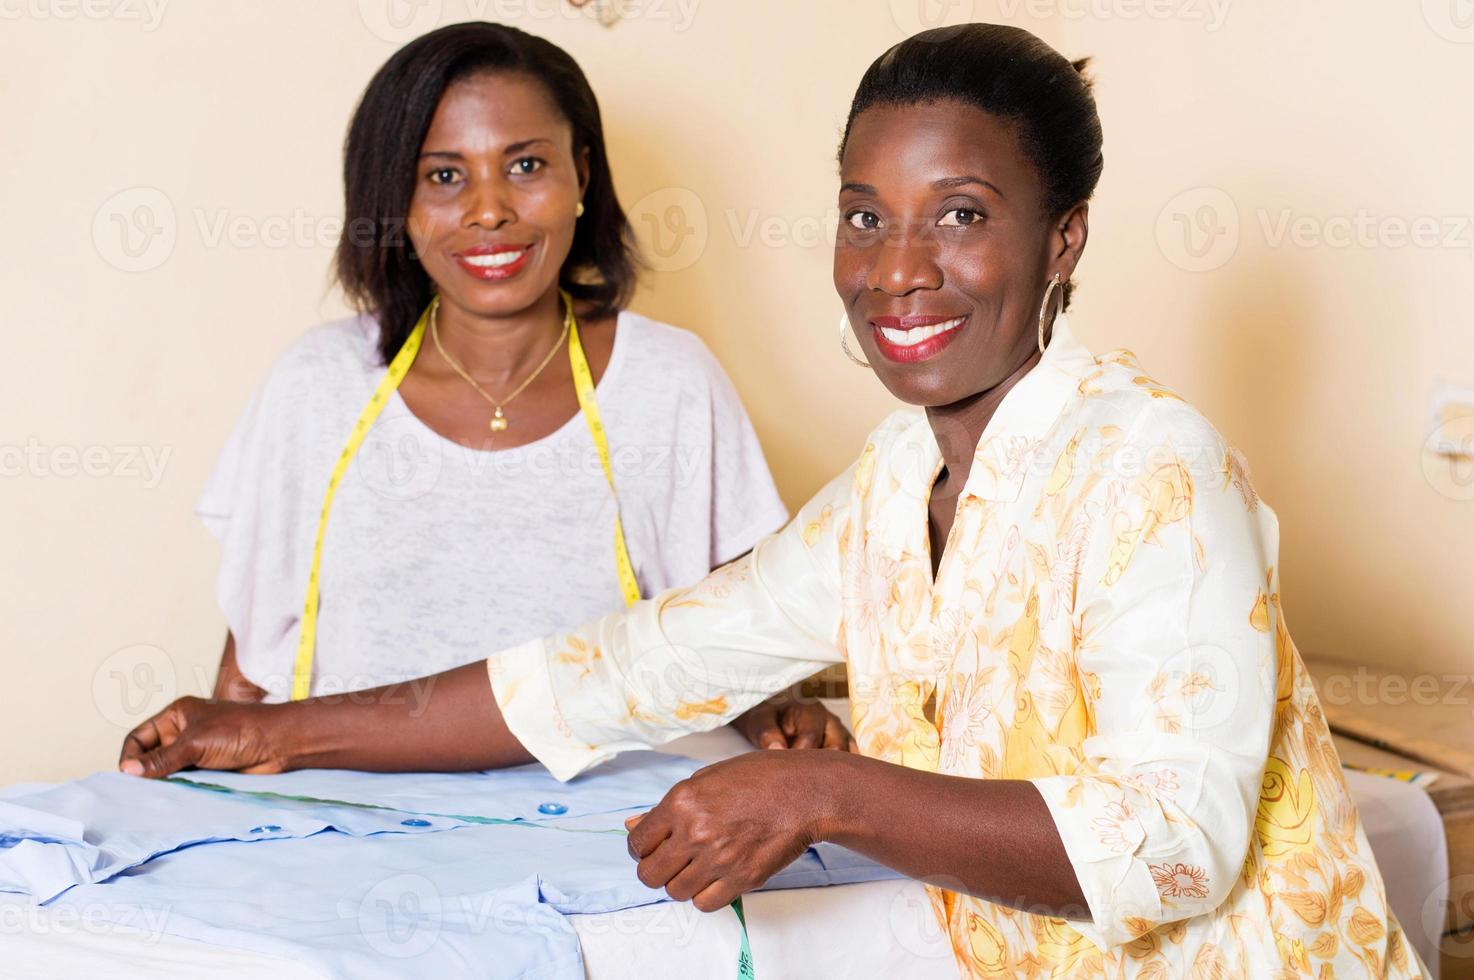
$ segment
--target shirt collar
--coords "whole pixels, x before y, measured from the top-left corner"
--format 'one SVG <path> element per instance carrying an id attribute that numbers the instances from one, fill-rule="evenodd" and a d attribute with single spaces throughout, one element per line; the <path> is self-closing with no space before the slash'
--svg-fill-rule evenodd
<path id="1" fill-rule="evenodd" d="M 990 420 L 978 444 L 963 494 L 995 502 L 1016 501 L 1029 468 L 1030 460 L 1079 389 L 1080 381 L 1097 366 L 1094 356 L 1073 335 L 1066 316 L 1060 313 L 1055 319 L 1050 342 L 1040 360 L 1005 396 Z"/>
<path id="2" fill-rule="evenodd" d="M 1099 366 L 1092 354 L 1075 339 L 1063 314 L 1056 318 L 1051 341 L 1038 364 L 1011 389 L 1000 404 L 980 440 L 963 494 L 998 502 L 1016 501 L 1033 455 L 1079 390 L 1081 381 Z M 892 558 L 908 552 L 923 554 L 927 522 L 927 505 L 933 485 L 943 465 L 942 455 L 924 413 L 917 412 L 886 453 L 886 496 L 878 502 L 866 533 Z"/>

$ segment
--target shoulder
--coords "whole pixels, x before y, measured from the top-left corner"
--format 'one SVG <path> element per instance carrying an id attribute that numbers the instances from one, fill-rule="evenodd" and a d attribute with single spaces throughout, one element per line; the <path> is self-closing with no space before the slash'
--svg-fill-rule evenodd
<path id="1" fill-rule="evenodd" d="M 1184 448 L 1192 446 L 1224 450 L 1228 446 L 1206 416 L 1177 392 L 1148 374 L 1131 351 L 1117 350 L 1095 357 L 1095 369 L 1083 377 L 1079 384 L 1078 420 L 1086 424 L 1114 429 L 1126 440 L 1133 443 L 1169 442 Z"/>
<path id="2" fill-rule="evenodd" d="M 364 315 L 343 318 L 314 326 L 298 337 L 279 355 L 256 390 L 250 411 L 276 428 L 287 425 L 287 432 L 300 429 L 336 431 L 344 414 L 359 411 L 384 367 L 378 351 L 379 324 L 371 317 Z"/>
<path id="3" fill-rule="evenodd" d="M 688 330 L 655 320 L 629 310 L 623 310 L 618 317 L 616 342 L 627 371 L 642 381 L 652 377 L 659 377 L 663 386 L 707 388 L 730 385 L 729 379 L 715 356 L 699 336 Z"/>
<path id="4" fill-rule="evenodd" d="M 377 321 L 369 315 L 356 315 L 320 324 L 307 330 L 279 355 L 271 374 L 307 378 L 320 375 L 358 374 L 380 370 L 384 366 L 378 350 L 379 330 Z"/>
<path id="5" fill-rule="evenodd" d="M 367 315 L 358 315 L 327 322 L 310 328 L 288 346 L 273 364 L 267 379 L 267 390 L 284 386 L 295 387 L 306 385 L 334 388 L 345 382 L 353 384 L 382 370 L 384 366 L 378 350 L 379 328 L 376 320 Z"/>
<path id="6" fill-rule="evenodd" d="M 1141 492 L 1163 482 L 1192 489 L 1226 491 L 1239 495 L 1250 512 L 1260 505 L 1244 455 L 1230 444 L 1204 413 L 1175 391 L 1149 375 L 1129 351 L 1120 350 L 1096 357 L 1096 369 L 1080 381 L 1080 398 L 1073 416 L 1060 429 L 1059 438 L 1071 440 L 1067 449 L 1082 448 L 1087 442 L 1105 468 L 1105 479 L 1097 485 L 1105 493 L 1119 493 L 1123 487 Z"/>
<path id="7" fill-rule="evenodd" d="M 318 454 L 335 452 L 367 398 L 365 391 L 382 370 L 377 353 L 378 325 L 371 317 L 353 316 L 318 325 L 299 335 L 276 359 L 238 417 L 197 509 L 201 514 L 219 516 L 231 514 L 238 484 L 248 479 L 271 480 L 279 493 L 306 459 L 315 467 Z"/>

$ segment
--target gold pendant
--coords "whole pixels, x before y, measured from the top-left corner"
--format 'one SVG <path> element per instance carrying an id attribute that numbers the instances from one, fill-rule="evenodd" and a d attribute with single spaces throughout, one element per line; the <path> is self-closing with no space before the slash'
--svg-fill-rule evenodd
<path id="1" fill-rule="evenodd" d="M 501 408 L 498 407 L 493 418 L 490 420 L 489 427 L 492 432 L 500 432 L 506 430 L 509 426 L 509 422 L 504 416 Z"/>

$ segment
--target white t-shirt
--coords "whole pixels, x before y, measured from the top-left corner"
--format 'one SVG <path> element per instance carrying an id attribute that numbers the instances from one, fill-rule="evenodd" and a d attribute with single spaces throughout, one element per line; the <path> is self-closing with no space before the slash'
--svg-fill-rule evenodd
<path id="1" fill-rule="evenodd" d="M 337 492 L 325 537 L 312 694 L 355 690 L 436 673 L 533 639 L 580 625 L 624 607 L 614 559 L 614 503 L 582 412 L 551 435 L 523 447 L 492 451 L 471 450 L 439 435 L 421 422 L 395 393 L 366 437 Z M 385 370 L 377 350 L 378 326 L 370 317 L 356 317 L 314 328 L 283 355 L 238 420 L 196 509 L 224 549 L 217 595 L 235 640 L 239 670 L 274 702 L 288 697 L 314 536 L 328 478 L 350 431 Z M 724 371 L 702 342 L 691 333 L 625 311 L 619 315 L 611 359 L 595 390 L 609 442 L 627 544 L 643 596 L 692 582 L 744 552 L 788 520 L 750 422 Z"/>

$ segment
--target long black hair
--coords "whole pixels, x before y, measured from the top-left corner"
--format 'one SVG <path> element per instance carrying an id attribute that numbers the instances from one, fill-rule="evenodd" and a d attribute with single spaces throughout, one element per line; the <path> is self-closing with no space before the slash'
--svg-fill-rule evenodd
<path id="1" fill-rule="evenodd" d="M 409 242 L 406 226 L 420 150 L 444 91 L 453 83 L 482 72 L 516 72 L 543 84 L 572 129 L 574 158 L 587 149 L 589 177 L 583 200 L 585 209 L 559 277 L 559 285 L 587 307 L 589 317 L 609 316 L 627 302 L 634 288 L 638 263 L 632 230 L 617 198 L 609 166 L 598 103 L 580 67 L 565 51 L 548 41 L 512 27 L 486 22 L 469 22 L 445 27 L 420 37 L 396 52 L 372 78 L 353 116 L 344 147 L 345 222 L 336 253 L 336 275 L 345 292 L 359 308 L 376 316 L 380 325 L 380 351 L 386 362 L 398 352 L 433 295 L 434 287 Z"/>
<path id="2" fill-rule="evenodd" d="M 1023 151 L 1041 178 L 1045 216 L 1054 218 L 1092 197 L 1103 169 L 1103 132 L 1086 69 L 1088 58 L 1073 63 L 1030 32 L 1011 26 L 976 23 L 925 31 L 896 44 L 873 63 L 863 77 L 854 96 L 839 151 L 841 161 L 856 117 L 871 106 L 900 106 L 952 101 L 970 105 L 1013 122 Z M 1065 303 L 1072 287 L 1065 284 Z"/>

